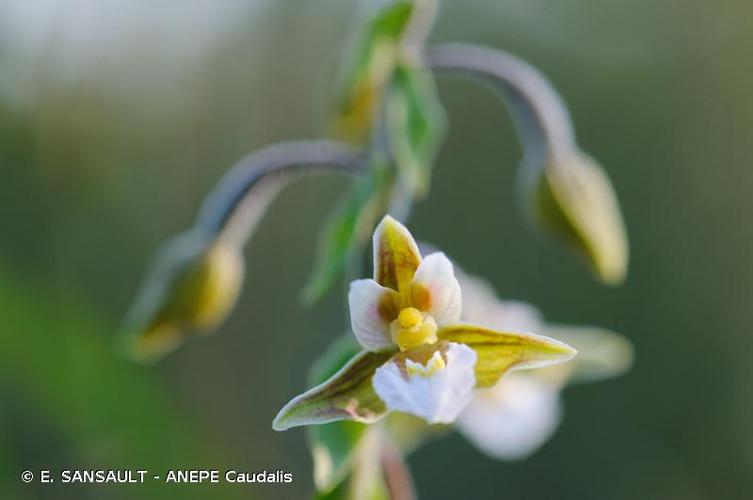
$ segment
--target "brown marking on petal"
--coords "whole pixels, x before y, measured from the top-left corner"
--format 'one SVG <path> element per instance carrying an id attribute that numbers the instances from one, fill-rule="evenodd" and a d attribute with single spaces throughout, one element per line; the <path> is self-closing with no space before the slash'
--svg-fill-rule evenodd
<path id="1" fill-rule="evenodd" d="M 431 292 L 425 285 L 417 283 L 412 283 L 411 286 L 410 305 L 421 311 L 425 312 L 430 310 L 432 301 Z"/>
<path id="2" fill-rule="evenodd" d="M 391 322 L 399 315 L 399 305 L 398 303 L 399 299 L 393 292 L 389 291 L 384 293 L 380 296 L 377 308 L 378 313 L 381 319 L 387 323 Z"/>
<path id="3" fill-rule="evenodd" d="M 420 256 L 417 252 L 412 238 L 408 237 L 390 223 L 386 223 L 379 237 L 376 250 L 376 259 L 375 280 L 381 285 L 397 291 L 405 290 L 411 282 L 420 262 Z"/>

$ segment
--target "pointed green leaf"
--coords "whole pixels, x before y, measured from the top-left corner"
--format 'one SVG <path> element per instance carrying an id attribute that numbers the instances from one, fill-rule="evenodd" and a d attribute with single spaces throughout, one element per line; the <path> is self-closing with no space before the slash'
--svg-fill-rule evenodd
<path id="1" fill-rule="evenodd" d="M 370 13 L 365 20 L 358 20 L 364 24 L 345 69 L 338 107 L 338 119 L 337 128 L 341 134 L 357 143 L 363 143 L 370 134 L 372 123 L 382 100 L 383 92 L 391 77 L 398 52 L 400 39 L 410 19 L 414 9 L 414 2 L 398 0 Z"/>
<path id="2" fill-rule="evenodd" d="M 420 68 L 401 63 L 396 68 L 387 104 L 387 121 L 390 146 L 403 182 L 407 183 L 410 190 L 415 196 L 422 196 L 427 193 L 430 183 L 431 172 L 434 160 L 446 130 L 446 121 L 444 111 L 438 98 L 433 78 L 430 73 Z"/>
<path id="3" fill-rule="evenodd" d="M 375 370 L 393 356 L 394 350 L 372 352 L 364 351 L 356 355 L 338 372 L 323 383 L 296 397 L 282 408 L 273 422 L 273 429 L 280 431 L 301 425 L 321 424 L 341 420 L 350 420 L 368 423 L 372 423 L 382 417 L 386 410 L 384 404 L 374 391 L 372 385 L 372 380 Z"/>
<path id="4" fill-rule="evenodd" d="M 480 388 L 491 387 L 508 371 L 543 367 L 568 361 L 576 355 L 577 351 L 566 344 L 547 337 L 530 334 L 494 331 L 484 327 L 467 324 L 460 324 L 442 327 L 437 335 L 440 340 L 465 344 L 472 348 L 477 353 L 477 361 L 475 366 L 476 386 Z"/>
<path id="5" fill-rule="evenodd" d="M 360 252 L 367 243 L 377 219 L 386 209 L 392 187 L 394 175 L 386 168 L 375 164 L 368 176 L 358 180 L 330 216 L 325 224 L 320 237 L 319 247 L 311 273 L 301 294 L 301 301 L 309 306 L 321 298 L 331 287 L 346 267 L 352 256 Z"/>

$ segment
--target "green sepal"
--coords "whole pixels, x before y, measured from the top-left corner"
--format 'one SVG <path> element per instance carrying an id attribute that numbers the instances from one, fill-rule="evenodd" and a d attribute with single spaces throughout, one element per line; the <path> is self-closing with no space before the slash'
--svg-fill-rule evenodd
<path id="1" fill-rule="evenodd" d="M 468 324 L 444 325 L 437 333 L 438 339 L 450 342 L 465 344 L 476 352 L 477 360 L 474 368 L 477 388 L 486 388 L 494 386 L 506 372 L 521 369 L 539 368 L 557 364 L 570 360 L 577 354 L 576 350 L 566 344 L 547 337 L 524 333 L 495 331 L 485 327 Z"/>
<path id="2" fill-rule="evenodd" d="M 350 420 L 366 423 L 374 423 L 386 413 L 385 405 L 373 390 L 372 381 L 375 370 L 391 358 L 395 351 L 390 349 L 381 351 L 363 351 L 357 354 L 336 373 L 326 381 L 293 399 L 281 409 L 273 422 L 273 429 L 281 431 L 298 426 L 327 423 L 342 420 Z"/>

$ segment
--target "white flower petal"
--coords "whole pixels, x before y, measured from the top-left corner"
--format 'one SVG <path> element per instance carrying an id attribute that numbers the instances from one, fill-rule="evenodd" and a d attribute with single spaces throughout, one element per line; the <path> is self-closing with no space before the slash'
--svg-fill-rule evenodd
<path id="1" fill-rule="evenodd" d="M 368 278 L 351 282 L 348 298 L 350 311 L 352 330 L 359 343 L 367 350 L 377 350 L 392 345 L 389 327 L 390 320 L 386 317 L 394 303 L 392 297 L 396 292 L 380 285 L 375 281 Z M 393 311 L 396 318 L 397 313 Z"/>
<path id="2" fill-rule="evenodd" d="M 524 302 L 518 301 L 499 300 L 493 288 L 487 281 L 464 272 L 456 266 L 455 273 L 462 289 L 463 297 L 462 320 L 470 322 L 480 324 L 499 330 L 508 331 L 541 332 L 543 321 L 541 314 L 536 307 Z"/>
<path id="3" fill-rule="evenodd" d="M 428 309 L 422 309 L 423 304 L 417 303 L 416 307 L 430 313 L 438 324 L 456 323 L 460 320 L 462 307 L 461 291 L 459 283 L 454 274 L 452 262 L 441 252 L 435 252 L 425 257 L 420 264 L 413 279 L 414 291 L 414 299 L 420 302 L 421 298 L 421 293 L 415 293 L 423 288 L 429 292 Z"/>
<path id="4" fill-rule="evenodd" d="M 478 391 L 473 399 L 458 419 L 458 428 L 463 435 L 483 452 L 493 458 L 509 460 L 516 460 L 524 458 L 534 452 L 548 440 L 556 429 L 561 419 L 561 409 L 558 387 L 536 377 L 517 374 L 510 374 L 492 388 L 484 391 Z"/>
<path id="5" fill-rule="evenodd" d="M 477 356 L 473 350 L 462 344 L 450 343 L 446 352 L 446 366 L 433 370 L 430 375 L 418 373 L 404 377 L 395 361 L 389 361 L 375 371 L 372 383 L 375 391 L 389 409 L 407 413 L 420 417 L 430 423 L 452 423 L 471 400 L 475 383 L 474 368 Z"/>

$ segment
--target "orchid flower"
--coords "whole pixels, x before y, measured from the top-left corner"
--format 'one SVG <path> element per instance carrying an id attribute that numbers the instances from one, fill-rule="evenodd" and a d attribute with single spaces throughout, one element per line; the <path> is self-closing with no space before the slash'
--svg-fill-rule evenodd
<path id="1" fill-rule="evenodd" d="M 272 425 L 277 431 L 296 426 L 323 423 L 346 419 L 369 423 L 375 422 L 389 411 L 399 411 L 417 416 L 429 423 L 452 423 L 472 399 L 474 388 L 493 387 L 506 372 L 527 368 L 537 368 L 567 361 L 576 354 L 575 349 L 557 340 L 532 334 L 493 330 L 485 326 L 460 322 L 462 311 L 461 289 L 449 259 L 441 251 L 422 257 L 410 232 L 392 217 L 386 216 L 376 228 L 373 239 L 374 259 L 374 278 L 352 281 L 348 296 L 353 334 L 363 349 L 327 381 L 293 399 L 279 413 Z"/>
<path id="2" fill-rule="evenodd" d="M 491 388 L 477 392 L 473 399 L 458 418 L 457 425 L 460 432 L 483 452 L 494 458 L 511 460 L 524 458 L 534 452 L 550 438 L 560 423 L 562 416 L 561 390 L 569 383 L 598 380 L 619 375 L 628 369 L 632 360 L 631 344 L 622 336 L 599 328 L 552 325 L 546 324 L 537 308 L 523 302 L 499 300 L 491 286 L 481 279 L 459 272 L 458 276 L 465 295 L 464 319 L 471 321 L 482 321 L 496 328 L 544 332 L 565 340 L 578 349 L 578 356 L 573 362 L 537 371 L 510 374 Z"/>

